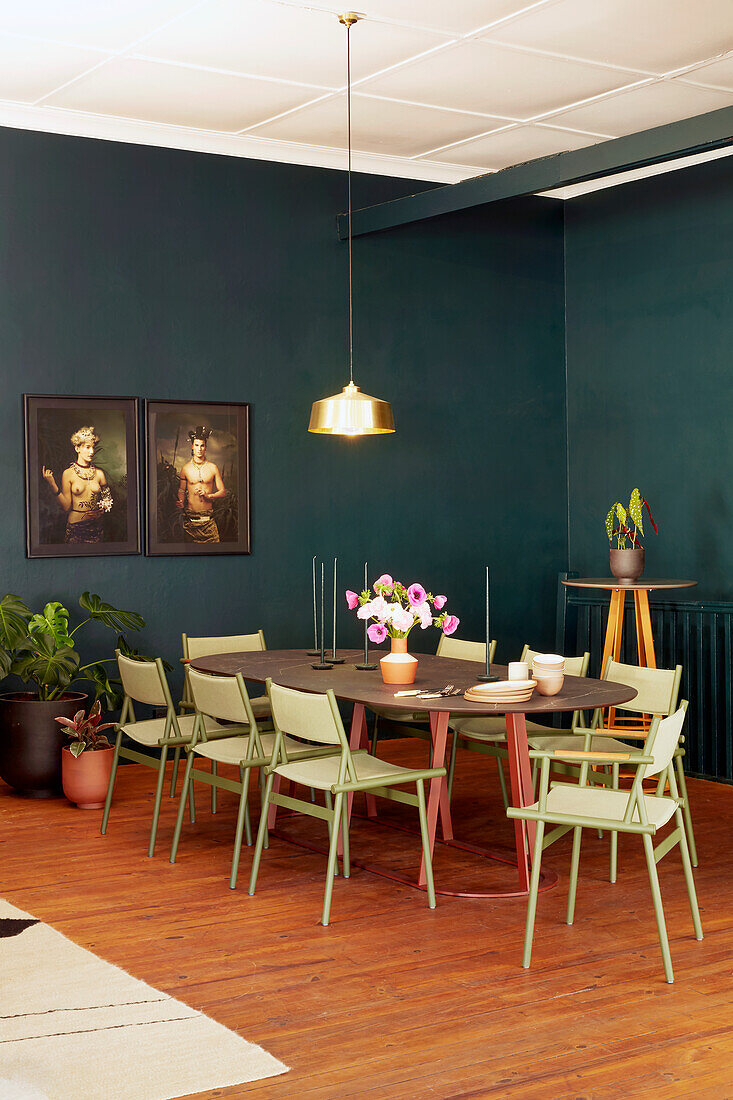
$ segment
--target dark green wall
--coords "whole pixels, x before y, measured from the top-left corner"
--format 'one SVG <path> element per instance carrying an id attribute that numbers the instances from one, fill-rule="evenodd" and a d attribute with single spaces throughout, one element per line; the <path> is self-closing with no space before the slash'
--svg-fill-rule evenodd
<path id="1" fill-rule="evenodd" d="M 585 575 L 606 575 L 608 559 L 604 520 L 608 507 L 638 485 L 652 506 L 661 533 L 646 538 L 647 576 L 698 578 L 701 586 L 691 595 L 733 598 L 733 493 L 731 489 L 733 393 L 731 362 L 733 345 L 733 160 L 724 159 L 573 200 L 566 205 L 566 262 L 570 567 Z"/>
<path id="2" fill-rule="evenodd" d="M 346 252 L 335 236 L 335 214 L 344 208 L 345 176 L 331 171 L 9 130 L 0 132 L 0 372 L 6 481 L 0 539 L 4 588 L 37 603 L 93 589 L 113 602 L 140 610 L 149 621 L 145 647 L 176 659 L 181 630 L 204 634 L 264 628 L 271 647 L 310 642 L 310 556 L 339 554 L 342 588 L 359 584 L 364 555 L 372 564 L 372 576 L 386 570 L 446 593 L 468 636 L 482 635 L 483 563 L 493 566 L 495 625 L 508 658 L 526 637 L 539 645 L 552 644 L 556 573 L 566 560 L 564 442 L 562 208 L 539 198 L 436 220 L 355 242 L 355 380 L 364 390 L 392 400 L 398 433 L 350 443 L 306 434 L 310 403 L 346 383 Z M 21 402 L 22 392 L 248 401 L 252 407 L 253 555 L 218 559 L 129 557 L 30 561 L 25 558 Z M 426 185 L 362 176 L 355 181 L 355 204 L 364 206 Z M 342 612 L 341 639 L 359 642 L 356 624 Z M 433 633 L 417 638 L 414 648 L 435 646 Z"/>

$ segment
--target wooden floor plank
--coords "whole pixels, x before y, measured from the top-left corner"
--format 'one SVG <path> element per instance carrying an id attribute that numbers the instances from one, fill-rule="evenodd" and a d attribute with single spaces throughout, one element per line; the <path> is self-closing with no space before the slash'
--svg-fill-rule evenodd
<path id="1" fill-rule="evenodd" d="M 665 984 L 641 846 L 634 837 L 621 838 L 618 883 L 608 883 L 608 841 L 589 835 L 584 839 L 575 926 L 564 924 L 570 837 L 546 852 L 545 864 L 559 872 L 559 886 L 540 896 L 531 970 L 519 966 L 525 911 L 523 899 L 462 899 L 442 896 L 431 913 L 423 893 L 356 868 L 350 881 L 335 880 L 331 927 L 320 927 L 325 857 L 274 837 L 263 858 L 256 896 L 246 895 L 251 853 L 243 852 L 237 891 L 227 889 L 237 800 L 224 791 L 215 817 L 210 814 L 206 789 L 197 794 L 197 822 L 184 828 L 178 862 L 167 862 L 177 802 L 165 800 L 155 858 L 146 857 L 154 773 L 131 765 L 121 770 L 107 837 L 98 836 L 99 813 L 78 811 L 63 801 L 25 801 L 0 783 L 0 860 L 4 896 L 108 960 L 264 1046 L 293 1069 L 282 1078 L 200 1094 L 199 1100 L 240 1097 L 389 1100 L 502 1098 L 612 1100 L 633 1096 L 733 1100 L 733 852 L 725 840 L 733 826 L 733 788 L 691 780 L 689 784 L 701 863 L 696 878 L 706 939 L 695 942 L 677 852 L 662 861 L 660 875 L 676 981 Z M 494 764 L 469 754 L 459 757 L 453 810 L 457 836 L 466 841 L 511 847 L 513 831 L 501 808 Z M 415 835 L 357 819 L 351 844 L 356 857 L 408 873 L 417 869 L 420 842 Z M 439 845 L 436 854 L 437 885 L 477 890 L 512 878 L 508 868 Z M 323 825 L 295 818 L 280 820 L 281 833 L 322 845 Z M 420 763 L 426 748 L 418 741 L 394 741 L 384 751 L 397 763 Z M 416 826 L 410 808 L 388 804 L 384 820 Z"/>

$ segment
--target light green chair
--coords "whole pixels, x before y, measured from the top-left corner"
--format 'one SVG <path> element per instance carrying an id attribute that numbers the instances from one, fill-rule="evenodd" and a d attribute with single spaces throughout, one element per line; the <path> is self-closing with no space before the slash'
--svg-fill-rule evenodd
<path id="1" fill-rule="evenodd" d="M 197 710 L 190 744 L 184 747 L 188 755 L 170 859 L 171 864 L 176 862 L 188 792 L 196 780 L 212 787 L 212 812 L 216 812 L 216 790 L 223 789 L 240 795 L 229 888 L 235 889 L 241 852 L 243 832 L 248 846 L 252 844 L 252 838 L 248 804 L 250 772 L 271 763 L 276 738 L 270 719 L 258 721 L 242 675 L 220 676 L 206 674 L 190 668 L 188 678 L 190 697 Z M 232 723 L 213 739 L 207 734 L 206 723 L 214 720 Z M 308 751 L 300 744 L 288 738 L 285 744 L 289 757 L 294 759 Z M 218 764 L 231 765 L 239 769 L 239 780 L 218 774 Z M 205 771 L 195 765 L 199 761 L 210 761 L 211 771 Z"/>
<path id="2" fill-rule="evenodd" d="M 569 831 L 574 831 L 566 921 L 573 924 L 582 832 L 583 828 L 640 835 L 643 842 L 666 980 L 673 982 L 672 965 L 656 865 L 670 850 L 679 845 L 696 940 L 703 937 L 685 828 L 673 762 L 686 712 L 681 708 L 671 716 L 661 719 L 654 717 L 642 751 L 634 752 L 628 745 L 625 752 L 615 753 L 564 750 L 531 750 L 530 757 L 540 762 L 539 799 L 532 806 L 507 809 L 508 817 L 535 823 L 536 827 L 522 964 L 526 969 L 530 964 L 543 850 Z M 589 765 L 594 764 L 617 766 L 620 761 L 636 769 L 631 791 L 615 790 L 587 784 Z M 559 759 L 580 766 L 579 783 L 549 783 L 550 769 Z M 674 817 L 674 830 L 655 846 L 652 839 Z M 645 795 L 642 780 L 658 776 L 656 792 Z M 665 785 L 669 783 L 670 797 L 664 795 Z M 555 826 L 546 835 L 546 826 Z"/>
<path id="3" fill-rule="evenodd" d="M 333 690 L 329 689 L 326 694 L 313 694 L 275 685 L 268 678 L 267 689 L 271 703 L 276 735 L 271 762 L 264 770 L 267 778 L 248 893 L 254 895 L 262 851 L 267 836 L 269 808 L 274 804 L 327 822 L 330 838 L 325 891 L 321 922 L 325 927 L 329 922 L 333 882 L 337 867 L 337 849 L 339 833 L 343 836 L 343 871 L 345 879 L 350 876 L 348 796 L 361 791 L 418 808 L 425 866 L 428 903 L 431 910 L 436 904 L 426 812 L 424 781 L 445 775 L 445 768 L 409 769 L 378 759 L 364 750 L 350 750 Z M 327 803 L 324 807 L 273 791 L 275 776 L 293 783 L 325 791 Z M 287 737 L 296 737 L 314 751 L 306 758 L 290 759 Z M 415 784 L 415 794 L 396 788 L 406 784 Z"/>
<path id="4" fill-rule="evenodd" d="M 570 736 L 551 731 L 542 739 L 534 738 L 529 742 L 532 748 L 567 750 L 579 747 L 578 737 L 584 737 L 583 749 L 609 753 L 624 752 L 628 749 L 626 738 L 637 742 L 645 738 L 648 732 L 642 725 L 641 715 L 670 716 L 677 708 L 683 667 L 679 664 L 673 669 L 648 668 L 620 663 L 609 658 L 603 674 L 604 680 L 633 687 L 638 693 L 633 700 L 615 707 L 614 723 L 612 733 L 604 733 L 602 708 L 593 712 L 590 730 L 579 724 Z M 683 735 L 673 757 L 692 862 L 697 867 L 698 859 L 683 765 Z M 610 768 L 608 777 L 594 773 L 593 782 L 606 784 L 617 790 L 619 779 L 619 765 Z M 615 882 L 617 877 L 617 835 L 612 834 L 610 881 Z M 683 709 L 687 708 L 687 702 L 682 700 Z"/>
<path id="5" fill-rule="evenodd" d="M 460 717 L 449 721 L 453 736 L 448 774 L 448 787 L 451 794 L 454 780 L 457 752 L 459 747 L 493 757 L 496 761 L 504 809 L 509 803 L 503 761 L 509 759 L 506 744 L 506 723 L 503 715 L 490 716 Z M 581 657 L 565 657 L 565 671 L 568 675 L 585 677 L 588 671 L 589 653 L 585 652 Z M 554 733 L 549 727 L 532 721 L 525 721 L 530 746 L 534 734 L 545 735 Z M 520 660 L 525 661 L 530 665 L 539 652 L 525 645 Z M 573 732 L 582 720 L 582 712 L 572 712 L 570 728 Z"/>
<path id="6" fill-rule="evenodd" d="M 152 857 L 155 845 L 166 765 L 170 747 L 178 751 L 192 739 L 195 715 L 177 716 L 161 658 L 152 661 L 129 659 L 118 650 L 116 653 L 120 676 L 125 694 L 119 723 L 115 727 L 117 732 L 114 755 L 100 832 L 105 835 L 108 823 L 119 758 L 128 759 L 156 770 L 158 775 L 149 843 L 148 855 Z M 136 721 L 134 708 L 135 702 L 166 709 L 165 717 Z M 206 728 L 208 737 L 222 736 L 222 727 L 214 720 L 206 719 Z M 123 734 L 141 746 L 153 751 L 146 753 L 122 745 Z M 191 802 L 192 817 L 195 811 Z"/>
<path id="7" fill-rule="evenodd" d="M 192 695 L 189 680 L 189 663 L 199 658 L 223 653 L 240 652 L 265 651 L 266 645 L 263 630 L 254 633 L 226 636 L 192 637 L 185 633 L 181 634 L 183 655 L 181 659 L 184 666 L 184 684 L 183 695 L 179 703 L 179 713 L 196 710 Z M 260 719 L 270 718 L 269 699 L 264 695 L 249 699 L 255 716 Z M 174 794 L 178 771 L 180 752 L 180 748 L 174 755 L 174 764 L 170 794 Z M 216 787 L 212 787 L 212 812 L 216 812 Z M 212 761 L 212 770 L 216 773 L 216 763 Z"/>
<path id="8" fill-rule="evenodd" d="M 374 709 L 374 723 L 371 744 L 372 754 L 376 753 L 378 740 L 378 726 L 380 718 L 404 727 L 404 736 L 413 736 L 431 742 L 431 735 L 429 729 L 429 717 L 427 712 L 419 711 L 412 712 L 386 707 Z M 441 633 L 436 652 L 436 656 L 482 663 L 486 662 L 486 642 L 478 642 L 447 636 Z M 490 642 L 490 662 L 493 662 L 497 644 L 496 639 Z M 432 764 L 432 746 L 430 760 Z"/>

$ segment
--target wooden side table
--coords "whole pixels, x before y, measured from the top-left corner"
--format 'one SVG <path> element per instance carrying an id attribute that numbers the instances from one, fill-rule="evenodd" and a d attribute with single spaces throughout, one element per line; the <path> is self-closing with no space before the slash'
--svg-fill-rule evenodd
<path id="1" fill-rule="evenodd" d="M 563 580 L 563 584 L 570 587 L 610 590 L 610 605 L 601 666 L 601 675 L 610 656 L 618 663 L 620 657 L 626 592 L 633 591 L 639 666 L 657 668 L 651 624 L 648 592 L 659 589 L 677 589 L 695 586 L 698 581 L 684 580 L 640 580 L 634 583 L 620 584 L 616 578 L 581 578 Z"/>

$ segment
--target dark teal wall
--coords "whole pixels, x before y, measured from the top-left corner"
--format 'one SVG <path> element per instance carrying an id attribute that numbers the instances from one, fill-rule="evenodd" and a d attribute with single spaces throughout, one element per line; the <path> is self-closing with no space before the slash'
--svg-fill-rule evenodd
<path id="1" fill-rule="evenodd" d="M 495 627 L 508 657 L 525 638 L 551 645 L 556 574 L 566 561 L 563 413 L 562 207 L 547 200 L 532 200 L 436 220 L 355 243 L 355 380 L 365 390 L 393 401 L 397 434 L 349 443 L 306 434 L 310 403 L 346 383 L 346 253 L 335 234 L 335 214 L 344 207 L 345 177 L 337 172 L 8 130 L 0 132 L 0 374 L 6 483 L 0 539 L 4 588 L 37 603 L 93 589 L 113 602 L 140 610 L 149 621 L 145 646 L 176 659 L 180 632 L 215 633 L 264 628 L 270 646 L 310 642 L 310 556 L 340 556 L 342 588 L 359 584 L 363 557 L 368 555 L 374 576 L 385 570 L 445 592 L 468 637 L 482 634 L 483 563 L 491 562 L 495 581 Z M 159 398 L 250 401 L 252 408 L 253 555 L 220 559 L 127 557 L 28 561 L 24 554 L 21 393 L 127 394 Z M 355 203 L 364 206 L 426 185 L 363 176 L 355 181 Z M 342 612 L 341 638 L 358 642 L 356 624 Z M 435 647 L 434 631 L 414 646 Z"/>
<path id="2" fill-rule="evenodd" d="M 733 598 L 733 434 L 730 429 L 733 415 L 733 161 L 724 159 L 573 200 L 566 205 L 566 257 L 570 567 L 585 575 L 606 575 L 608 559 L 603 519 L 612 501 L 625 499 L 637 483 L 651 505 L 661 532 L 646 539 L 647 575 L 699 579 L 695 596 Z"/>

